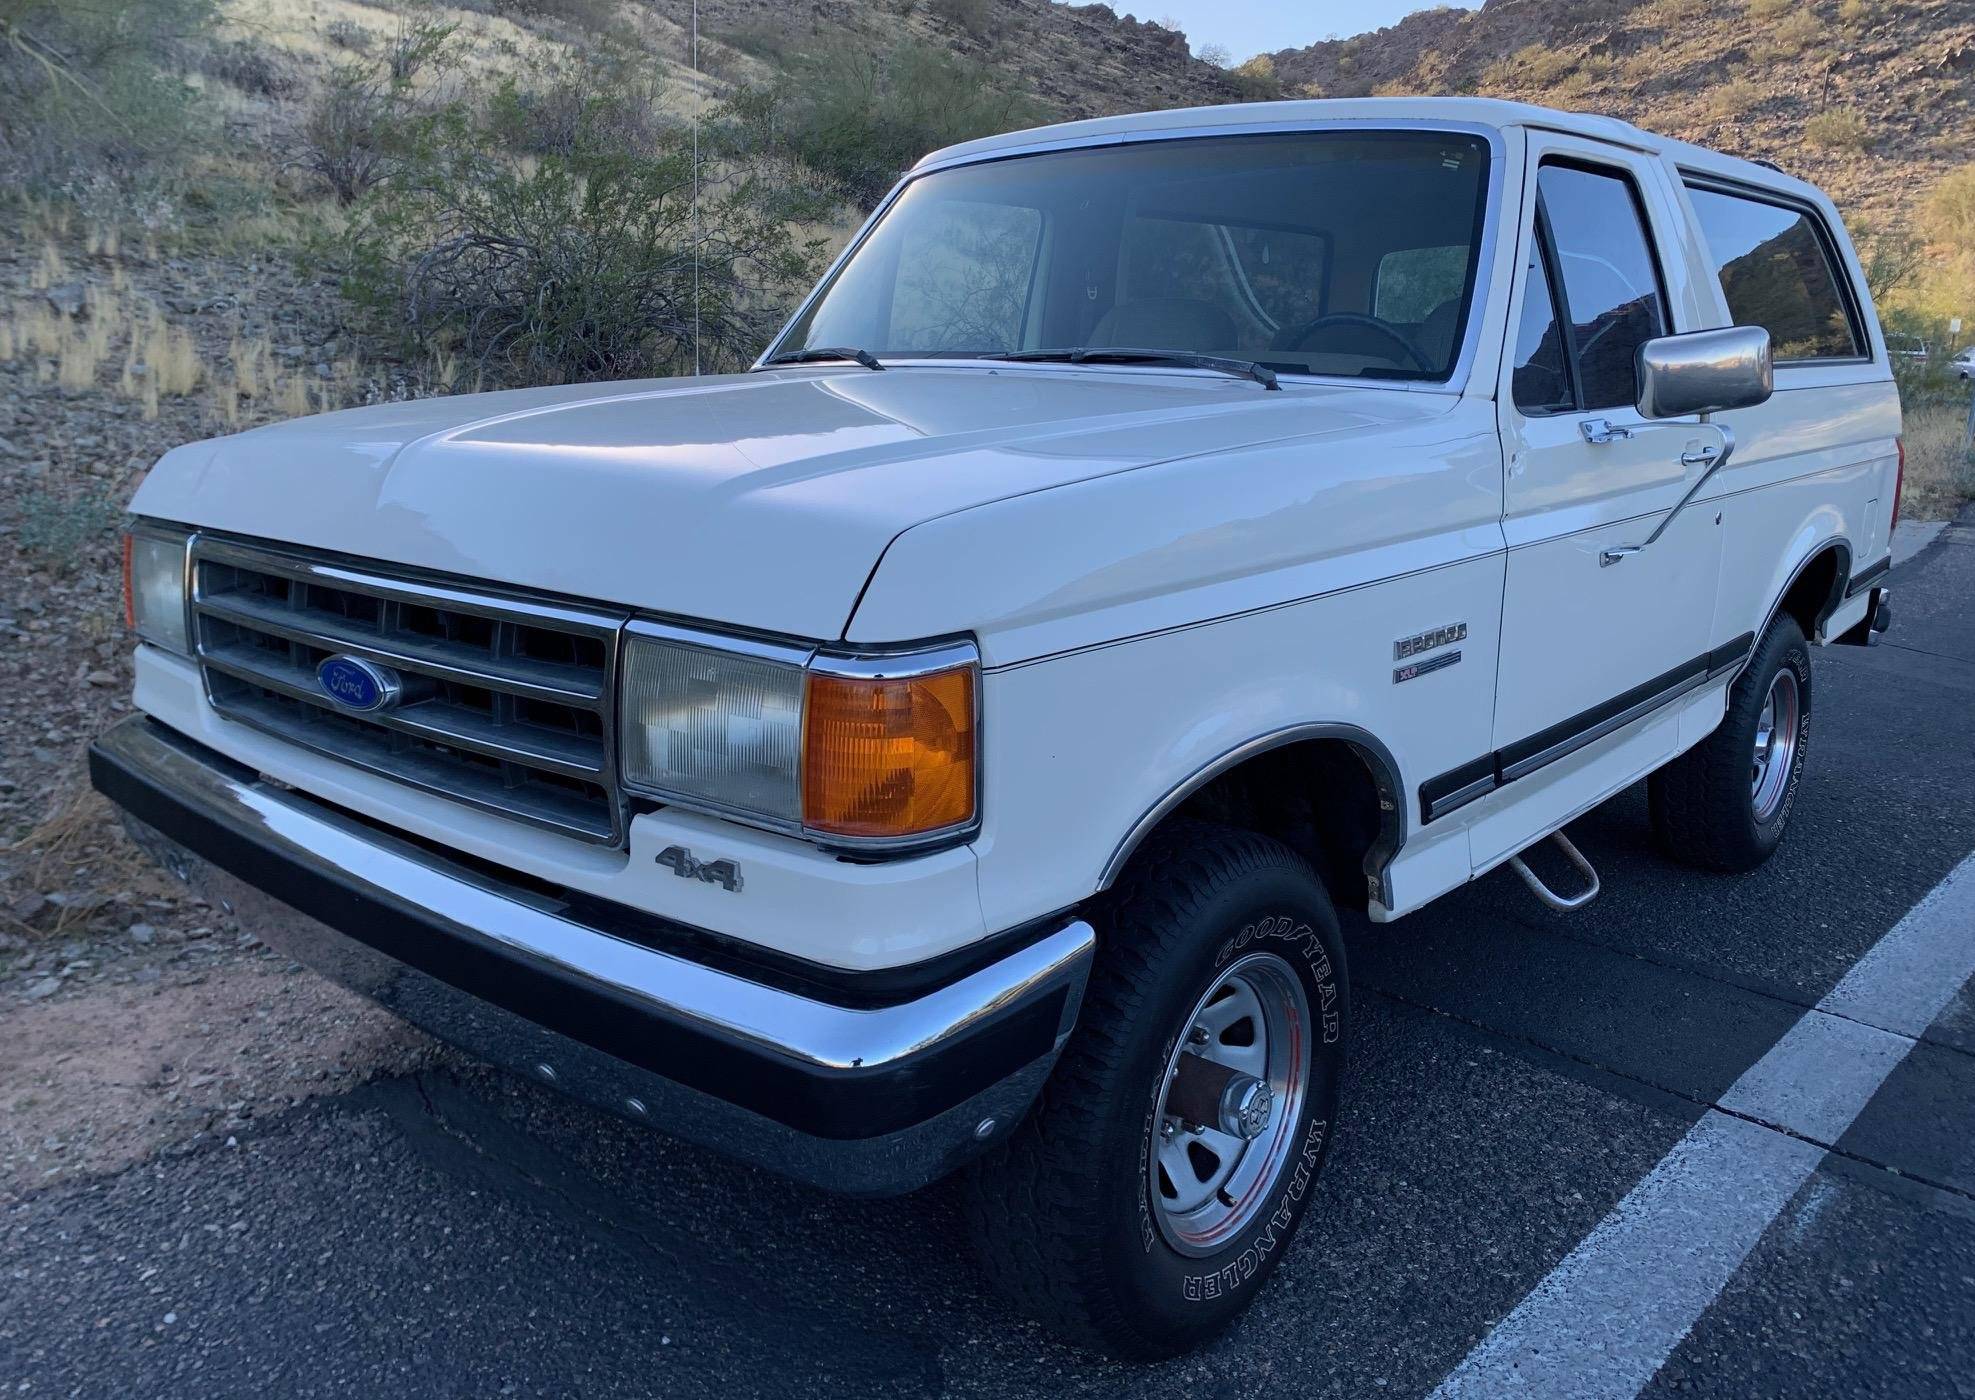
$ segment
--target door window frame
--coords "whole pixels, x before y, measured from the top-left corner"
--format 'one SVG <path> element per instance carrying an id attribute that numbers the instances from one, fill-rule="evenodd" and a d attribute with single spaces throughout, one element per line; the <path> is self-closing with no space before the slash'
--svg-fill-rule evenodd
<path id="1" fill-rule="evenodd" d="M 1531 187 L 1534 198 L 1528 236 L 1534 240 L 1549 290 L 1565 361 L 1565 377 L 1573 399 L 1573 407 L 1530 411 L 1515 402 L 1513 393 L 1514 343 L 1503 358 L 1509 406 L 1525 420 L 1608 413 L 1636 407 L 1636 403 L 1593 408 L 1586 407 L 1579 363 L 1576 322 L 1569 305 L 1569 295 L 1541 184 L 1542 170 L 1555 166 L 1621 181 L 1628 194 L 1645 244 L 1659 300 L 1663 335 L 1677 334 L 1673 304 L 1653 220 L 1635 172 L 1620 164 L 1558 152 L 1543 152 L 1538 158 Z M 1510 335 L 1519 334 L 1520 309 L 1528 280 L 1528 260 L 1522 260 L 1523 286 L 1518 289 L 1516 313 L 1510 320 Z"/>

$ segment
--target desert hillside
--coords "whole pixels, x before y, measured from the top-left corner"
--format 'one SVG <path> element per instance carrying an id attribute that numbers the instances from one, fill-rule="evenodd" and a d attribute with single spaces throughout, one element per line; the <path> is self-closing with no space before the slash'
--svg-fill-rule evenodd
<path id="1" fill-rule="evenodd" d="M 1969 124 L 1975 117 L 1975 0 L 1489 0 L 1474 12 L 1446 7 L 1421 11 L 1386 29 L 1269 55 L 1283 91 L 1333 96 L 1403 93 L 1480 93 L 1617 116 L 1652 130 L 1734 153 L 1765 158 L 1824 187 L 1854 217 L 1880 229 L 1908 223 L 1940 178 L 1975 155 Z"/>

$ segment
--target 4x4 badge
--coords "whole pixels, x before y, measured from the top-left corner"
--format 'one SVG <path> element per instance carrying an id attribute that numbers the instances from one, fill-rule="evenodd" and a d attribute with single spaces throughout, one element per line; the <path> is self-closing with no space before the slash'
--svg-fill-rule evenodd
<path id="1" fill-rule="evenodd" d="M 743 880 L 736 863 L 728 859 L 706 862 L 700 861 L 686 848 L 673 844 L 656 855 L 656 863 L 669 868 L 680 878 L 692 878 L 716 885 L 730 892 L 741 892 Z"/>

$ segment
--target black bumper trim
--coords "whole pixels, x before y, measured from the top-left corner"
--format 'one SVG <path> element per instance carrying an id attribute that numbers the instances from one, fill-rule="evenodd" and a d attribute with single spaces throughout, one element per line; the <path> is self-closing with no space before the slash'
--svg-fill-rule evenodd
<path id="1" fill-rule="evenodd" d="M 120 762 L 99 743 L 90 750 L 91 783 L 106 797 L 202 859 L 341 934 L 427 976 L 636 1067 L 823 1139 L 861 1139 L 882 1136 L 922 1123 L 1056 1052 L 1073 988 L 1057 984 L 916 1056 L 873 1068 L 820 1067 L 787 1059 L 753 1042 L 674 1021 L 607 987 L 461 928 L 415 905 L 289 858 L 226 819 Z M 152 721 L 143 721 L 157 737 L 245 781 L 240 766 Z"/>

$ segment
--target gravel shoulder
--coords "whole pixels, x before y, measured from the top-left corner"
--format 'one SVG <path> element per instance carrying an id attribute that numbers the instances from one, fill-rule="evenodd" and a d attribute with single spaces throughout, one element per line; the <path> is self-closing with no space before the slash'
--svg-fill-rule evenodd
<path id="1" fill-rule="evenodd" d="M 185 1153 L 227 1139 L 257 1120 L 318 1095 L 343 1093 L 372 1077 L 404 1074 L 427 1065 L 436 1054 L 430 1039 L 375 1006 L 270 954 L 236 949 L 232 957 L 201 969 L 95 987 L 81 994 L 16 1005 L 0 1013 L 0 1042 L 13 1048 L 0 1062 L 0 1207 L 42 1188 L 120 1170 L 162 1151 Z"/>

